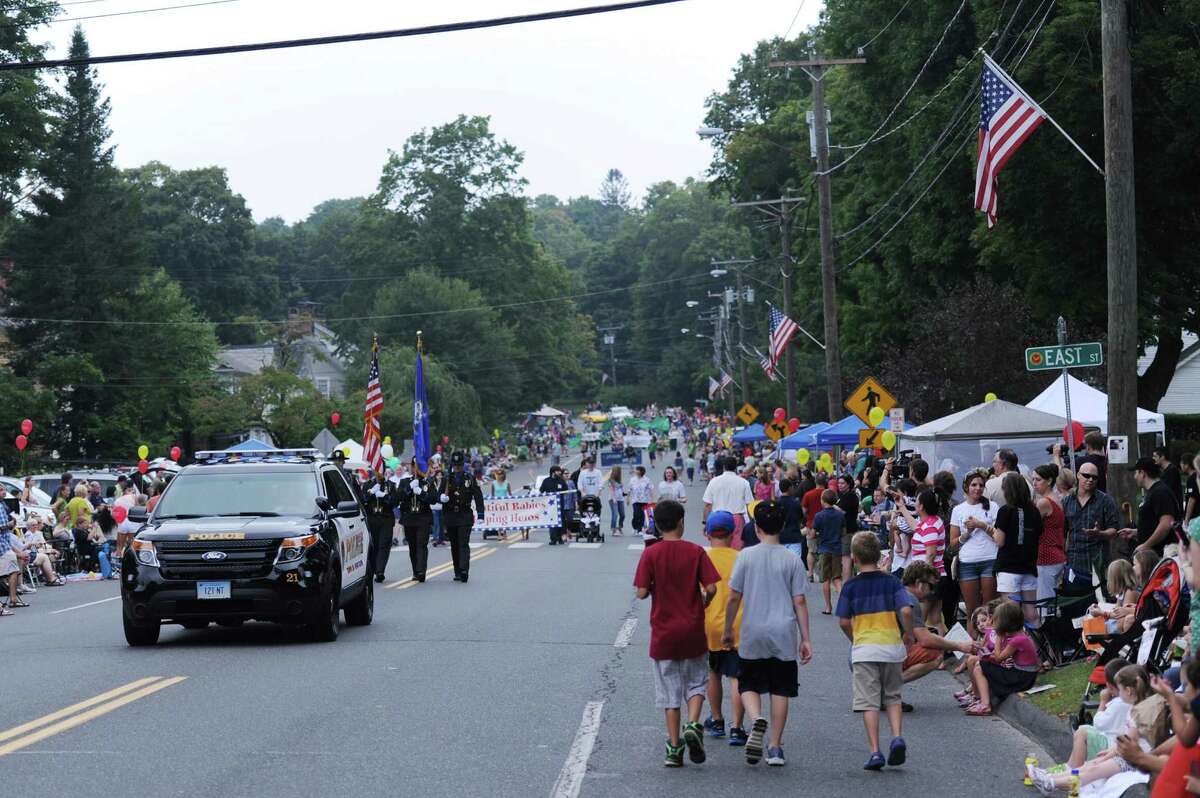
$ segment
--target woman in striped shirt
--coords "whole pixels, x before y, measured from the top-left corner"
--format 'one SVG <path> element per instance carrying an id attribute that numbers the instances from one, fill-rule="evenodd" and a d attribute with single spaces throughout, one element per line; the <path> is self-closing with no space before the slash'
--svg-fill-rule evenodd
<path id="1" fill-rule="evenodd" d="M 947 593 L 947 583 L 949 579 L 945 569 L 944 558 L 946 543 L 946 527 L 939 514 L 939 502 L 935 492 L 926 489 L 917 498 L 918 518 L 914 520 L 902 502 L 898 507 L 913 530 L 910 561 L 923 560 L 929 564 L 939 573 L 940 579 L 938 589 L 929 595 L 927 611 L 925 617 L 944 634 L 945 629 L 942 623 L 942 599 Z"/>

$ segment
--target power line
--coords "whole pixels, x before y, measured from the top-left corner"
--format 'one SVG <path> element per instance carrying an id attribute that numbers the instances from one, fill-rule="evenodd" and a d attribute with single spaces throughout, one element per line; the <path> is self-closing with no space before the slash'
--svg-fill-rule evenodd
<path id="1" fill-rule="evenodd" d="M 793 18 L 782 38 L 786 41 L 799 18 L 802 11 L 805 5 L 806 0 L 801 0 L 801 1 Z"/>
<path id="2" fill-rule="evenodd" d="M 83 59 L 61 59 L 23 62 L 17 61 L 0 63 L 0 71 L 28 70 L 158 60 L 261 51 L 420 36 L 482 29 L 594 15 L 685 2 L 685 0 L 633 0 L 627 2 L 504 17 L 391 30 L 221 46 L 103 56 L 93 56 Z"/>
<path id="3" fill-rule="evenodd" d="M 68 22 L 74 22 L 95 19 L 143 14 L 223 4 L 235 2 L 239 0 L 205 0 L 207 1 L 187 4 L 166 6 L 153 8 L 91 15 L 48 20 L 50 24 Z"/>
<path id="4" fill-rule="evenodd" d="M 869 46 L 891 27 L 891 26 L 906 9 L 910 5 L 912 0 L 907 0 L 887 24 L 866 42 L 857 47 L 857 54 L 863 55 L 865 48 Z"/>

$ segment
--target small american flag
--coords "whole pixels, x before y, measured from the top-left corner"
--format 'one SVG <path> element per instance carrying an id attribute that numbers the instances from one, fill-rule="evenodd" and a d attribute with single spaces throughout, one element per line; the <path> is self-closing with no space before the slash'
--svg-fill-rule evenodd
<path id="1" fill-rule="evenodd" d="M 364 431 L 363 436 L 364 458 L 369 467 L 378 474 L 383 471 L 383 463 L 381 451 L 382 438 L 379 417 L 384 409 L 384 401 L 381 386 L 378 359 L 379 346 L 377 339 L 373 342 L 371 367 L 369 371 L 364 413 Z"/>
<path id="2" fill-rule="evenodd" d="M 778 376 L 774 365 L 768 356 L 764 355 L 761 351 L 755 348 L 755 353 L 759 358 L 760 365 L 768 379 L 773 382 L 778 382 Z"/>
<path id="3" fill-rule="evenodd" d="M 732 377 L 723 370 L 720 373 L 719 390 L 723 393 L 725 388 L 729 386 L 733 382 Z"/>
<path id="4" fill-rule="evenodd" d="M 720 388 L 720 385 L 715 378 L 709 377 L 708 384 L 708 396 L 710 400 L 712 399 Z"/>
<path id="5" fill-rule="evenodd" d="M 769 345 L 769 362 L 773 370 L 783 355 L 790 340 L 795 336 L 799 329 L 797 324 L 781 312 L 772 304 L 768 303 L 770 332 Z"/>
<path id="6" fill-rule="evenodd" d="M 975 188 L 975 209 L 986 214 L 989 228 L 995 226 L 997 215 L 997 176 L 1009 159 L 1045 118 L 1045 113 L 985 54 L 983 68 L 979 139 Z"/>

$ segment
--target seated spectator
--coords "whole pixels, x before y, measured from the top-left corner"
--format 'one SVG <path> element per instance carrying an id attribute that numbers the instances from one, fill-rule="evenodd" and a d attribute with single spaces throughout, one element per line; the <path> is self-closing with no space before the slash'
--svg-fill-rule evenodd
<path id="1" fill-rule="evenodd" d="M 54 571 L 51 555 L 58 556 L 56 552 L 49 546 L 44 536 L 40 519 L 34 519 L 24 534 L 10 533 L 10 542 L 20 558 L 22 551 L 28 563 L 31 567 L 41 570 L 43 580 L 47 586 L 61 586 L 67 583 Z"/>
<path id="2" fill-rule="evenodd" d="M 1075 731 L 1072 752 L 1067 761 L 1068 768 L 1080 768 L 1085 762 L 1096 758 L 1103 752 L 1116 746 L 1117 737 L 1126 731 L 1132 707 L 1121 695 L 1120 688 L 1116 683 L 1116 675 L 1129 664 L 1127 660 L 1118 657 L 1110 661 L 1104 668 L 1106 687 L 1101 693 L 1100 704 L 1091 724 L 1081 726 Z"/>
<path id="3" fill-rule="evenodd" d="M 945 653 L 958 651 L 968 655 L 974 651 L 972 643 L 957 643 L 936 634 L 926 626 L 923 606 L 937 589 L 940 575 L 930 564 L 922 559 L 909 564 L 903 574 L 902 583 L 912 599 L 913 616 L 914 644 L 907 647 L 902 676 L 904 683 L 914 681 L 942 668 Z"/>

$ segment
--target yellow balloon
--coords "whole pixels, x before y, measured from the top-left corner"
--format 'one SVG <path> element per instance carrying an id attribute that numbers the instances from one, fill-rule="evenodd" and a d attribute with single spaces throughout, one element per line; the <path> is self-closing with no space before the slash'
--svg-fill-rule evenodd
<path id="1" fill-rule="evenodd" d="M 811 454 L 809 450 L 805 448 L 801 448 L 796 453 L 796 460 L 801 465 L 807 464 L 811 459 Z"/>
<path id="2" fill-rule="evenodd" d="M 139 459 L 146 459 L 149 453 L 149 449 L 145 444 L 140 445 L 137 451 Z"/>
<path id="3" fill-rule="evenodd" d="M 829 474 L 833 474 L 835 470 L 832 461 L 824 461 L 819 464 L 820 468 L 825 471 Z"/>
<path id="4" fill-rule="evenodd" d="M 996 393 L 992 392 L 988 392 L 985 396 L 985 402 L 990 402 L 995 401 L 998 397 Z"/>
<path id="5" fill-rule="evenodd" d="M 882 443 L 884 448 L 889 450 L 893 448 L 897 441 L 896 434 L 889 430 L 883 433 L 881 437 Z"/>
<path id="6" fill-rule="evenodd" d="M 873 407 L 869 412 L 868 416 L 871 426 L 877 427 L 885 420 L 886 415 L 883 409 L 879 407 Z"/>
<path id="7" fill-rule="evenodd" d="M 342 452 L 347 458 L 351 455 L 351 450 L 349 446 L 345 446 L 343 447 L 342 448 Z"/>
<path id="8" fill-rule="evenodd" d="M 823 463 L 827 463 L 832 462 L 832 455 L 828 452 L 822 452 L 819 457 L 819 462 Z"/>
<path id="9" fill-rule="evenodd" d="M 391 444 L 392 440 L 390 436 L 385 436 L 384 441 L 382 441 L 386 444 Z"/>

